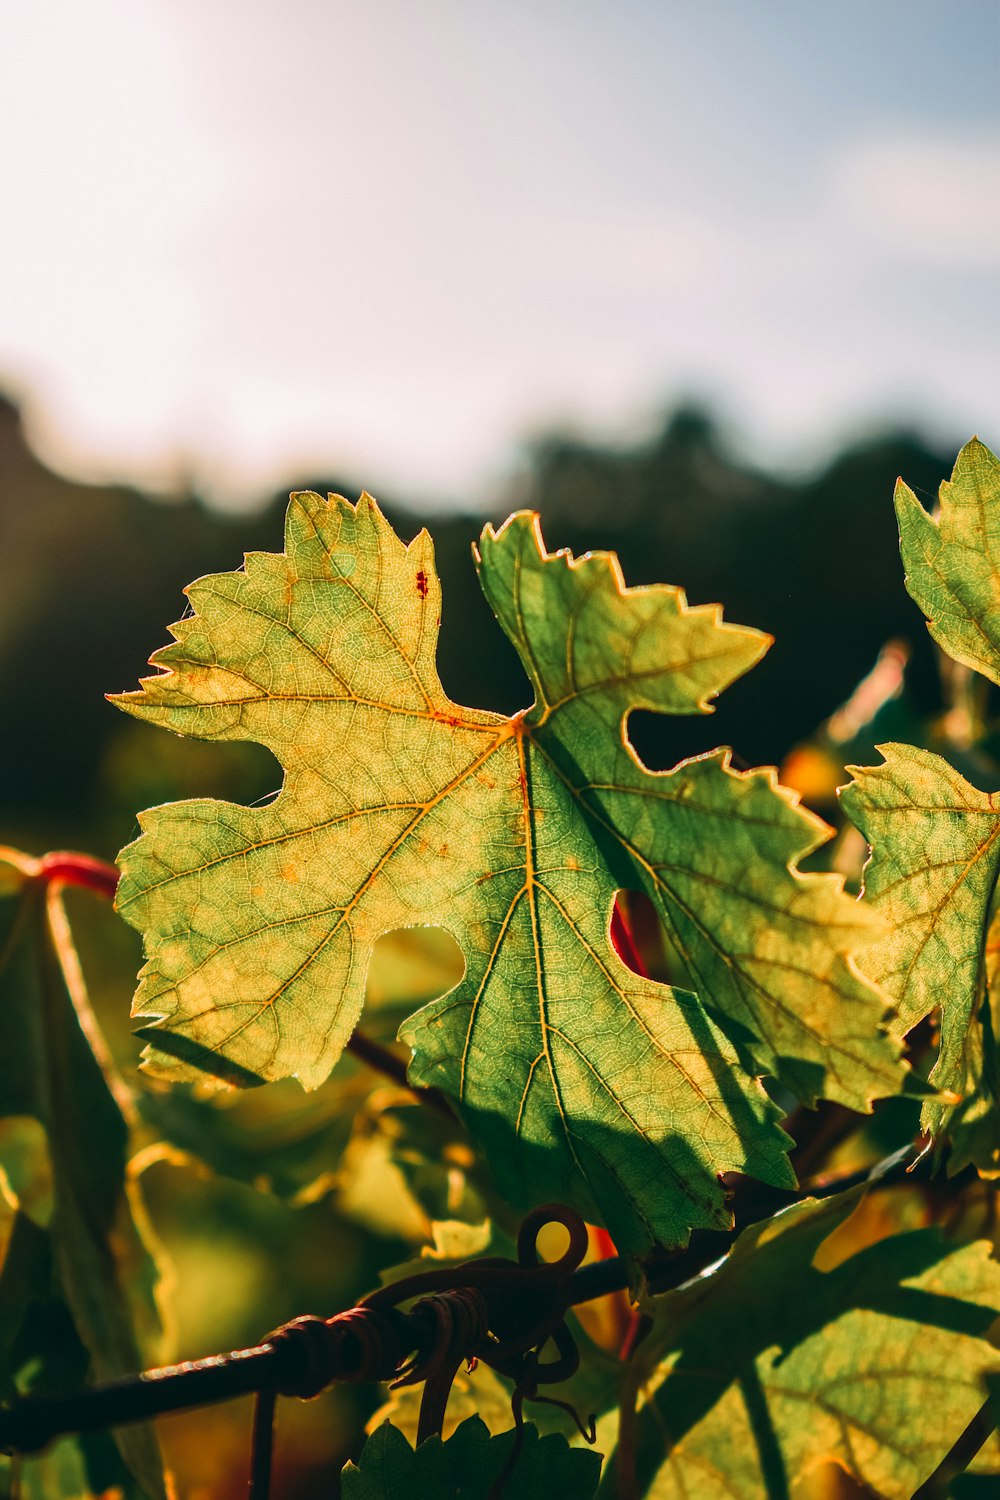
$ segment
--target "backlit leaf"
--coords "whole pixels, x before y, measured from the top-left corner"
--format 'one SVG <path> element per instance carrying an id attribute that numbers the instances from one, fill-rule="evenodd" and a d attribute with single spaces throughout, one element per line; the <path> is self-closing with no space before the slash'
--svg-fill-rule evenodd
<path id="1" fill-rule="evenodd" d="M 992 1035 L 984 1035 L 980 1020 L 986 996 L 984 941 L 1000 863 L 1000 794 L 981 793 L 940 756 L 907 745 L 883 745 L 884 765 L 872 768 L 849 767 L 854 782 L 841 794 L 845 810 L 867 838 L 872 852 L 865 873 L 865 900 L 887 920 L 890 934 L 863 954 L 862 967 L 894 1000 L 899 1035 L 940 1006 L 940 1053 L 930 1079 L 942 1095 L 924 1105 L 924 1126 L 937 1132 L 947 1124 L 955 1135 L 954 1167 L 969 1159 L 995 1171 L 997 1139 L 993 1089 L 996 1061 Z M 898 487 L 896 500 L 907 588 L 927 615 L 931 635 L 954 658 L 1000 681 L 1000 463 L 975 439 L 961 451 L 951 482 L 941 486 L 939 519 L 930 518 L 904 484 Z"/>
<path id="2" fill-rule="evenodd" d="M 950 481 L 940 486 L 938 518 L 930 517 L 912 491 L 900 480 L 896 488 L 896 507 L 907 590 L 926 615 L 930 634 L 949 656 L 1000 684 L 1000 460 L 983 444 L 975 438 L 961 450 Z"/>
<path id="3" fill-rule="evenodd" d="M 820 1247 L 858 1200 L 856 1192 L 820 1203 L 808 1200 L 745 1232 L 724 1264 L 681 1290 L 657 1299 L 656 1327 L 641 1349 L 642 1370 L 650 1372 L 647 1402 L 637 1413 L 635 1494 L 662 1500 L 714 1495 L 760 1500 L 789 1495 L 797 1479 L 832 1460 L 885 1500 L 907 1500 L 938 1465 L 983 1402 L 982 1377 L 1000 1366 L 1000 1355 L 988 1336 L 1000 1310 L 1000 1270 L 985 1241 L 955 1249 L 934 1229 L 892 1235 L 825 1269 Z M 616 1496 L 621 1453 L 609 1459 L 600 1495 Z"/>
<path id="4" fill-rule="evenodd" d="M 894 998 L 901 1035 L 937 1006 L 942 1005 L 940 1054 L 930 1080 L 939 1088 L 961 1096 L 966 1085 L 969 1028 L 983 996 L 983 926 L 1000 864 L 1000 798 L 977 791 L 940 756 L 905 745 L 879 746 L 885 764 L 874 768 L 849 767 L 854 781 L 842 794 L 843 807 L 873 847 L 865 873 L 865 897 L 890 923 L 890 934 L 863 955 L 864 969 Z"/>
<path id="5" fill-rule="evenodd" d="M 202 579 L 188 590 L 194 613 L 173 628 L 175 641 L 152 658 L 160 673 L 117 701 L 132 713 L 184 734 L 263 743 L 285 767 L 284 787 L 273 803 L 252 809 L 208 800 L 173 804 L 142 815 L 143 837 L 123 853 L 119 910 L 145 934 L 147 960 L 136 1001 L 160 1071 L 201 1067 L 245 1083 L 295 1074 L 310 1088 L 324 1080 L 358 1020 L 372 946 L 385 931 L 428 923 L 452 932 L 466 961 L 462 981 L 402 1028 L 415 1053 L 410 1078 L 452 1094 L 507 1194 L 518 1203 L 556 1197 L 607 1223 L 624 1251 L 683 1242 L 691 1226 L 729 1222 L 716 1174 L 736 1168 L 776 1183 L 790 1180 L 774 1109 L 737 1061 L 777 1074 L 808 1099 L 822 1092 L 860 1107 L 899 1084 L 896 1050 L 879 1028 L 884 1002 L 856 973 L 850 954 L 882 931 L 876 917 L 845 896 L 836 877 L 797 873 L 796 864 L 826 833 L 766 771 L 736 773 L 722 751 L 657 775 L 642 767 L 626 738 L 632 708 L 694 714 L 759 657 L 768 642 L 757 632 L 722 623 L 717 606 L 689 607 L 678 588 L 625 589 L 614 557 L 547 555 L 531 515 L 484 532 L 478 562 L 485 594 L 520 653 L 537 696 L 533 709 L 509 719 L 449 702 L 434 669 L 440 596 L 427 534 L 404 547 L 374 504 L 299 494 L 289 507 L 284 554 L 248 554 L 244 571 Z M 699 997 L 636 976 L 618 957 L 608 935 L 616 890 L 639 887 L 651 894 L 703 992 Z"/>

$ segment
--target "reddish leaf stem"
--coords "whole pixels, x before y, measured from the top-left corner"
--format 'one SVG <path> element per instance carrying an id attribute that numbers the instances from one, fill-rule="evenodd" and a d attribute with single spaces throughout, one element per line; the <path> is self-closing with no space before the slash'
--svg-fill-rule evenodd
<path id="1" fill-rule="evenodd" d="M 89 890 L 109 900 L 113 900 L 118 885 L 119 873 L 115 866 L 89 855 L 73 851 L 55 851 L 45 855 L 38 861 L 34 877 L 48 884 L 60 884 Z"/>
<path id="2" fill-rule="evenodd" d="M 622 1344 L 618 1357 L 623 1362 L 628 1362 L 637 1348 L 650 1331 L 653 1325 L 653 1319 L 636 1307 L 633 1313 L 627 1334 Z"/>

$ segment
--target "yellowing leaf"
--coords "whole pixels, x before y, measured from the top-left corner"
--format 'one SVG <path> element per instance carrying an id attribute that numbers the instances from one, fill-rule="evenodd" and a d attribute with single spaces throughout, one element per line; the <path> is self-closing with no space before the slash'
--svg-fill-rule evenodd
<path id="1" fill-rule="evenodd" d="M 894 998 L 900 1035 L 941 1004 L 941 1052 L 931 1077 L 937 1088 L 961 1095 L 966 1087 L 966 1051 L 969 1029 L 982 998 L 983 923 L 1000 866 L 1000 797 L 978 792 L 940 756 L 906 745 L 879 746 L 885 764 L 874 768 L 849 768 L 855 781 L 842 793 L 843 807 L 871 844 L 873 852 L 865 873 L 865 897 L 888 922 L 889 935 L 863 955 L 864 968 Z"/>
<path id="2" fill-rule="evenodd" d="M 879 746 L 886 763 L 876 768 L 849 767 L 854 782 L 842 794 L 844 809 L 869 840 L 871 855 L 865 874 L 865 901 L 888 921 L 889 935 L 863 955 L 863 967 L 894 1001 L 900 1035 L 937 1007 L 941 1010 L 941 1049 L 931 1077 L 942 1097 L 924 1104 L 924 1127 L 939 1132 L 947 1122 L 956 1146 L 952 1167 L 973 1159 L 989 1171 L 996 1170 L 998 1133 L 994 1087 L 997 1065 L 993 1036 L 984 1036 L 980 1021 L 986 995 L 984 941 L 1000 863 L 1000 795 L 977 791 L 940 756 L 905 745 Z M 929 617 L 928 627 L 935 640 L 954 658 L 1000 681 L 1000 463 L 975 439 L 961 451 L 950 484 L 941 485 L 939 521 L 928 516 L 905 485 L 898 486 L 896 501 L 908 591 Z"/>
<path id="3" fill-rule="evenodd" d="M 826 1271 L 816 1269 L 817 1251 L 858 1199 L 852 1193 L 824 1203 L 807 1201 L 742 1234 L 727 1262 L 682 1290 L 657 1299 L 656 1325 L 640 1354 L 648 1377 L 646 1403 L 637 1414 L 635 1493 L 658 1500 L 721 1495 L 757 1500 L 789 1495 L 802 1476 L 832 1460 L 885 1500 L 909 1500 L 983 1403 L 982 1378 L 1000 1362 L 989 1335 L 1000 1309 L 1000 1270 L 985 1242 L 954 1248 L 935 1230 L 918 1230 L 881 1240 Z M 621 1455 L 609 1459 L 600 1494 L 615 1496 Z"/>
<path id="4" fill-rule="evenodd" d="M 604 1221 L 626 1251 L 683 1242 L 691 1226 L 729 1222 L 716 1174 L 735 1167 L 776 1183 L 790 1181 L 775 1110 L 736 1059 L 775 1073 L 810 1099 L 823 1092 L 860 1106 L 898 1086 L 897 1050 L 878 1029 L 884 1003 L 855 971 L 850 954 L 882 929 L 830 876 L 802 875 L 793 867 L 826 833 L 766 772 L 734 773 L 723 751 L 656 776 L 641 766 L 626 738 L 629 711 L 697 712 L 763 653 L 766 637 L 722 622 L 717 606 L 690 608 L 678 588 L 626 589 L 613 556 L 546 554 L 534 517 L 522 514 L 481 538 L 480 582 L 535 686 L 535 707 L 510 719 L 450 703 L 434 669 L 440 594 L 426 533 L 404 547 L 368 496 L 357 504 L 302 493 L 289 506 L 284 554 L 248 554 L 244 571 L 202 579 L 188 590 L 194 613 L 172 629 L 177 640 L 152 658 L 161 671 L 118 702 L 132 713 L 184 734 L 257 741 L 272 750 L 286 770 L 281 794 L 265 808 L 193 800 L 144 814 L 142 839 L 123 852 L 119 910 L 145 934 L 147 957 L 135 1013 L 162 1019 L 148 1031 L 157 1068 L 200 1066 L 244 1082 L 295 1075 L 312 1088 L 325 1078 L 359 1018 L 372 945 L 389 930 L 432 923 L 452 932 L 466 961 L 464 978 L 402 1028 L 415 1054 L 410 1077 L 454 1096 L 509 1197 L 525 1203 L 555 1196 Z M 704 992 L 698 997 L 639 978 L 622 963 L 609 939 L 613 900 L 623 886 L 648 890 Z"/>

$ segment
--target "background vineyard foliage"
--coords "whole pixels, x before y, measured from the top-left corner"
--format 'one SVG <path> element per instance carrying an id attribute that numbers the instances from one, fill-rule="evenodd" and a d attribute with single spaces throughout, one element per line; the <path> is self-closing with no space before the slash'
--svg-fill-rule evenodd
<path id="1" fill-rule="evenodd" d="M 675 579 L 694 601 L 722 598 L 729 617 L 770 629 L 779 641 L 767 662 L 727 693 L 713 722 L 685 724 L 682 744 L 670 720 L 640 725 L 635 736 L 648 763 L 669 766 L 680 754 L 730 741 L 750 764 L 783 760 L 827 815 L 843 762 L 866 759 L 888 716 L 895 736 L 950 749 L 959 764 L 974 760 L 980 785 L 995 775 L 987 732 L 973 752 L 947 716 L 956 706 L 902 583 L 887 491 L 899 471 L 924 495 L 934 492 L 949 463 L 899 434 L 841 456 L 821 477 L 797 485 L 739 469 L 703 416 L 685 411 L 668 422 L 660 440 L 634 452 L 602 452 L 562 439 L 538 447 L 518 500 L 539 507 L 553 545 L 613 547 L 631 583 Z M 25 448 L 8 412 L 0 455 L 7 526 L 0 677 L 8 710 L 5 839 L 34 850 L 73 843 L 109 856 L 130 836 L 135 808 L 178 796 L 215 794 L 248 801 L 275 790 L 277 771 L 266 754 L 245 746 L 201 746 L 123 725 L 103 703 L 102 691 L 131 684 L 190 576 L 237 563 L 241 550 L 281 545 L 278 505 L 251 523 L 222 521 L 194 502 L 169 506 L 122 492 L 83 490 L 44 472 Z M 489 1192 L 459 1136 L 429 1165 L 420 1111 L 346 1059 L 327 1086 L 307 1097 L 291 1083 L 224 1097 L 146 1086 L 137 1138 L 153 1220 L 172 1266 L 166 1351 L 183 1357 L 245 1343 L 298 1312 L 336 1310 L 370 1287 L 375 1271 L 407 1259 L 426 1241 L 436 1218 L 477 1223 Z M 521 670 L 486 614 L 466 551 L 481 521 L 463 517 L 432 523 L 446 600 L 441 666 L 445 687 L 459 700 L 510 710 L 525 702 Z M 279 1431 L 280 1493 L 307 1495 L 356 1448 L 378 1394 L 341 1389 L 308 1406 L 287 1406 Z M 70 913 L 99 1014 L 125 1076 L 133 1080 L 136 1052 L 126 1017 L 137 959 L 135 937 L 102 906 L 82 895 L 69 895 Z M 167 1419 L 161 1431 L 186 1495 L 240 1495 L 245 1481 L 246 1407 Z M 382 943 L 369 981 L 368 1028 L 388 1041 L 403 1015 L 453 982 L 462 965 L 450 939 Z M 824 1162 L 874 1158 L 913 1129 L 916 1108 L 884 1109 Z M 890 666 L 845 720 L 827 721 L 891 636 L 904 638 L 896 660 L 909 657 L 904 687 Z M 926 1206 L 905 1193 L 858 1228 L 859 1243 L 924 1219 Z M 672 965 L 640 907 L 634 919 L 650 969 L 665 976 Z M 615 1345 L 623 1308 L 612 1300 L 589 1323 L 599 1344 Z M 859 844 L 848 834 L 828 857 L 857 875 Z M 63 661 L 63 685 L 55 694 L 37 664 Z M 809 588 L 789 587 L 792 537 Z M 418 528 L 398 507 L 394 516 L 404 537 Z M 595 1345 L 586 1378 L 599 1380 L 602 1356 Z M 970 1199 L 962 1213 L 974 1222 L 979 1208 Z"/>

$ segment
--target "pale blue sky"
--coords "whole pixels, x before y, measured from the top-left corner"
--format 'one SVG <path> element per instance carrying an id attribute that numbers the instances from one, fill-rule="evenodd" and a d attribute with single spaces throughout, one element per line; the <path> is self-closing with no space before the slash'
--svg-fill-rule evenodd
<path id="1" fill-rule="evenodd" d="M 376 489 L 474 501 L 512 463 L 517 442 L 559 420 L 600 437 L 638 432 L 679 393 L 715 398 L 760 456 L 802 462 L 856 426 L 909 413 L 955 443 L 974 430 L 1000 441 L 996 403 L 1000 218 L 1000 8 L 995 0 L 711 0 L 618 0 L 614 6 L 558 0 L 285 0 L 283 5 L 214 0 L 7 0 L 0 78 L 5 230 L 0 251 L 0 375 L 27 400 L 31 431 L 60 466 L 166 484 L 187 475 L 224 497 L 244 497 L 319 469 L 349 471 Z"/>

